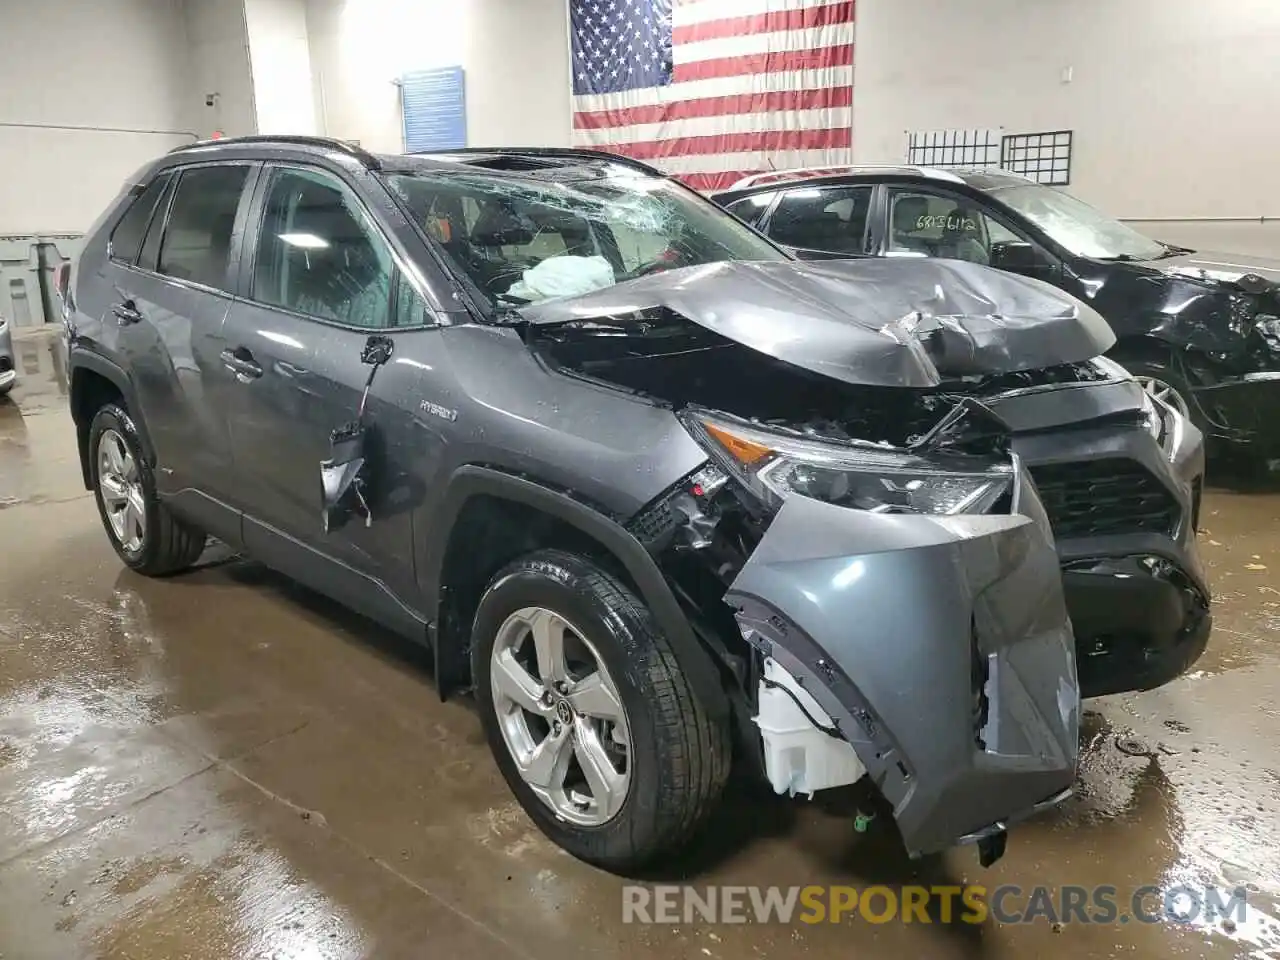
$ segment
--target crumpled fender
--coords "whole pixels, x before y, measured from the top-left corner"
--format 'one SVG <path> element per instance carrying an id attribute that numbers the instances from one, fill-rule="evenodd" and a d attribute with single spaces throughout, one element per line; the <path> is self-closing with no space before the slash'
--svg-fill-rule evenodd
<path id="1" fill-rule="evenodd" d="M 839 726 L 890 803 L 908 850 L 914 854 L 933 852 L 1000 828 L 1064 797 L 1074 779 L 1078 756 L 1079 697 L 1073 637 L 1064 602 L 1059 566 L 1034 489 L 1022 478 L 1014 515 L 942 517 L 871 514 L 795 496 L 787 500 L 727 593 L 744 637 L 795 675 Z"/>

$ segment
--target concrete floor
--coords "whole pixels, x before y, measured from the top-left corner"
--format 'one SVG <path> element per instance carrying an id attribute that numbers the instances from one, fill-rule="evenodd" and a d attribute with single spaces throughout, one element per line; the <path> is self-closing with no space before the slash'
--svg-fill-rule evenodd
<path id="1" fill-rule="evenodd" d="M 1280 956 L 1280 727 L 1275 694 L 1280 676 L 1280 495 L 1210 494 L 1202 539 L 1218 596 L 1212 645 L 1194 673 L 1154 693 L 1091 702 L 1086 717 L 1085 752 L 1078 792 L 1062 809 L 1013 831 L 1005 860 L 984 872 L 971 848 L 912 864 L 898 850 L 891 832 L 854 833 L 847 818 L 812 805 L 735 793 L 708 834 L 673 872 L 696 884 L 940 883 L 1111 884 L 1123 891 L 1145 884 L 1248 884 L 1249 916 L 1242 924 L 1025 925 L 903 924 L 624 926 L 619 880 L 575 861 L 545 841 L 513 802 L 495 770 L 468 702 L 439 704 L 422 653 L 249 561 L 214 556 L 191 575 L 160 582 L 129 574 L 115 558 L 80 482 L 63 383 L 46 337 L 20 341 L 22 381 L 12 402 L 0 402 L 0 957 L 73 958 L 622 957 L 855 956 L 1008 957 L 1056 953 L 1067 956 Z M 1153 755 L 1133 756 L 1116 745 L 1131 735 Z"/>

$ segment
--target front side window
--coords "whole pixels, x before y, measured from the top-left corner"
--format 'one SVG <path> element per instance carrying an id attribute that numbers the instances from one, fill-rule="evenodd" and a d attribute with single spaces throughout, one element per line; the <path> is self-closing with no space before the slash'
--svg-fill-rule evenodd
<path id="1" fill-rule="evenodd" d="M 493 302 L 518 305 L 583 294 L 655 272 L 728 260 L 785 260 L 787 256 L 718 206 L 666 180 L 621 172 L 562 179 L 494 175 L 478 169 L 444 174 L 429 169 L 385 174 L 387 183 L 402 202 L 409 216 L 439 244 L 456 268 Z"/>
<path id="2" fill-rule="evenodd" d="M 864 241 L 873 188 L 867 185 L 818 188 L 802 188 L 789 191 L 783 195 L 770 220 L 769 233 L 775 240 L 793 247 L 860 255 L 865 249 Z"/>
<path id="3" fill-rule="evenodd" d="M 964 198 L 907 190 L 893 190 L 890 194 L 889 212 L 888 253 L 892 256 L 923 256 L 962 260 L 983 264 L 991 264 L 993 246 L 1018 242 L 1016 235 L 986 213 L 975 203 Z"/>
<path id="4" fill-rule="evenodd" d="M 136 261 L 140 252 L 145 234 L 158 200 L 163 194 L 168 182 L 168 175 L 164 174 L 154 179 L 135 197 L 111 234 L 109 244 L 111 259 L 131 264 Z"/>
<path id="5" fill-rule="evenodd" d="M 1033 223 L 1069 252 L 1077 256 L 1114 260 L 1150 260 L 1169 255 L 1169 248 L 1141 234 L 1127 225 L 1104 214 L 1080 200 L 1058 189 L 1034 183 L 998 187 L 990 191 L 993 196 Z"/>
<path id="6" fill-rule="evenodd" d="M 160 244 L 157 269 L 162 274 L 216 289 L 228 289 L 228 268 L 236 213 L 249 170 L 245 164 L 190 168 L 181 173 Z"/>
<path id="7" fill-rule="evenodd" d="M 316 170 L 276 169 L 273 173 L 266 198 L 254 267 L 252 289 L 254 299 L 320 319 L 363 328 L 391 327 L 391 294 L 395 268 L 390 249 L 347 187 L 332 177 Z"/>

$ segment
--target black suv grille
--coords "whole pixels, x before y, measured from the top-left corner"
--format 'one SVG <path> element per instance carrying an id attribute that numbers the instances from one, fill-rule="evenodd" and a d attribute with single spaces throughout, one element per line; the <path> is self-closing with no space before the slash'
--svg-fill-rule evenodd
<path id="1" fill-rule="evenodd" d="M 1123 459 L 1102 460 L 1032 466 L 1031 472 L 1056 537 L 1065 538 L 1145 532 L 1150 533 L 1173 534 L 1179 515 L 1179 505 L 1173 494 L 1137 462 Z"/>

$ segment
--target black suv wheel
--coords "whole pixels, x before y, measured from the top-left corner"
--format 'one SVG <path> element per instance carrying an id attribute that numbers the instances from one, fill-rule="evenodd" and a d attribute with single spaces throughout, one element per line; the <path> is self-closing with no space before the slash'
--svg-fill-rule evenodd
<path id="1" fill-rule="evenodd" d="M 94 495 L 103 524 L 114 549 L 127 566 L 146 575 L 159 576 L 178 572 L 191 566 L 204 550 L 206 535 L 175 517 L 157 498 L 153 473 L 143 456 L 136 427 L 126 410 L 114 404 L 107 404 L 98 411 L 91 423 L 88 448 Z"/>
<path id="2" fill-rule="evenodd" d="M 617 871 L 628 871 L 673 850 L 705 821 L 727 778 L 731 751 L 727 724 L 713 719 L 691 689 L 665 636 L 659 631 L 646 607 L 616 578 L 583 558 L 549 549 L 528 555 L 505 568 L 491 581 L 481 601 L 473 625 L 472 666 L 484 729 L 500 770 L 525 810 L 554 842 L 581 859 Z"/>

